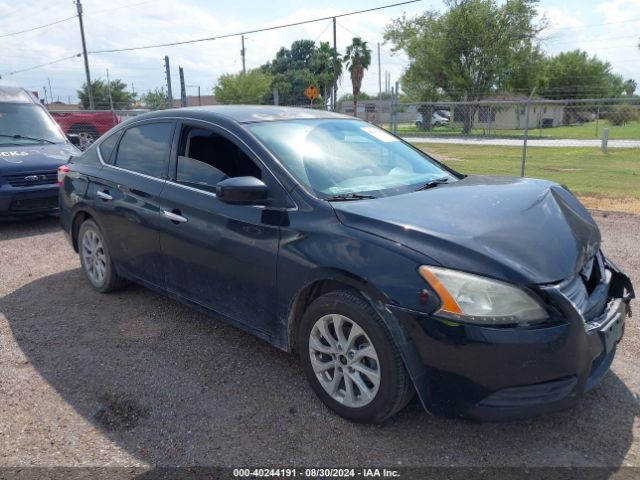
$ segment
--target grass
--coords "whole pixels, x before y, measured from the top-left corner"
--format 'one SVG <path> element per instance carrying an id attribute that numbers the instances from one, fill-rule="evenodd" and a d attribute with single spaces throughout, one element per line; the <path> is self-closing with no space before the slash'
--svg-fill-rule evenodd
<path id="1" fill-rule="evenodd" d="M 603 120 L 598 122 L 596 135 L 596 121 L 577 125 L 556 127 L 541 129 L 536 128 L 528 130 L 530 138 L 567 139 L 601 139 L 605 128 L 609 128 L 609 139 L 640 139 L 640 122 L 635 121 L 621 126 L 612 125 L 609 121 Z M 433 136 L 457 136 L 462 135 L 462 129 L 451 127 L 437 127 L 428 133 L 410 124 L 399 124 L 398 129 L 398 134 L 403 135 L 419 134 Z M 473 128 L 470 136 L 516 137 L 521 138 L 524 131 L 520 129 L 498 130 L 491 130 L 491 132 L 481 128 Z"/>
<path id="2" fill-rule="evenodd" d="M 566 185 L 589 206 L 606 210 L 623 211 L 640 214 L 640 149 L 611 149 L 608 154 L 603 154 L 598 148 L 550 147 L 528 147 L 525 176 L 548 179 Z M 457 171 L 468 174 L 519 176 L 523 148 L 500 146 L 477 146 L 446 144 L 417 144 L 417 146 Z"/>

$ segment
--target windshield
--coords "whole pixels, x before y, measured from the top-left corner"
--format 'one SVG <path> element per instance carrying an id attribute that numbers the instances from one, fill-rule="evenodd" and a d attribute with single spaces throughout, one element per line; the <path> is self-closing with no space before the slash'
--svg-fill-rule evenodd
<path id="1" fill-rule="evenodd" d="M 60 132 L 56 124 L 40 106 L 27 103 L 0 103 L 0 146 L 10 144 L 14 145 L 18 144 L 23 145 L 30 144 L 53 143 L 65 143 L 66 141 Z"/>
<path id="2" fill-rule="evenodd" d="M 354 194 L 365 194 L 373 196 L 388 196 L 411 191 L 434 180 L 455 181 L 456 177 L 425 155 L 405 144 L 385 131 L 367 123 L 357 120 L 315 119 L 317 120 L 302 120 L 279 121 L 251 124 L 247 126 L 296 178 L 324 198 L 334 196 Z"/>

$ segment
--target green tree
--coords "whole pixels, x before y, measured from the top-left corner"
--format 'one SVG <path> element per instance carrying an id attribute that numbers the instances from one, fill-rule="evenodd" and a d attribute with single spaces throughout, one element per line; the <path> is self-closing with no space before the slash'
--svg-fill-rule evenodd
<path id="1" fill-rule="evenodd" d="M 328 42 L 321 42 L 318 48 L 313 40 L 295 40 L 289 49 L 282 47 L 276 54 L 275 58 L 261 67 L 262 71 L 273 76 L 273 87 L 278 90 L 280 104 L 286 105 L 295 105 L 308 104 L 309 100 L 304 95 L 305 89 L 310 85 L 314 85 L 320 90 L 322 98 L 318 100 L 326 106 L 332 94 L 334 82 L 339 80 L 342 70 L 342 64 L 338 60 L 337 69 L 338 75 L 334 80 L 333 67 L 333 51 Z"/>
<path id="2" fill-rule="evenodd" d="M 119 110 L 130 108 L 135 100 L 134 95 L 126 90 L 127 85 L 119 79 L 110 81 L 110 87 L 114 108 Z M 106 81 L 100 79 L 91 82 L 95 110 L 106 110 L 110 109 L 109 94 L 109 88 Z M 77 91 L 78 96 L 84 109 L 89 109 L 90 105 L 86 83 L 82 85 L 82 89 Z"/>
<path id="3" fill-rule="evenodd" d="M 311 70 L 318 84 L 321 94 L 325 109 L 333 96 L 334 85 L 336 87 L 342 75 L 342 61 L 336 50 L 330 47 L 329 42 L 321 42 L 318 48 L 314 50 L 311 61 L 312 66 Z M 336 59 L 336 69 L 335 76 L 333 65 L 334 51 Z"/>
<path id="4" fill-rule="evenodd" d="M 444 93 L 453 100 L 474 103 L 496 92 L 518 64 L 530 56 L 535 46 L 538 33 L 544 28 L 544 23 L 536 23 L 537 9 L 537 0 L 507 0 L 499 4 L 494 0 L 445 0 L 447 9 L 444 13 L 430 11 L 411 19 L 404 16 L 393 21 L 385 30 L 385 39 L 392 43 L 394 51 L 404 51 L 411 61 L 402 78 L 403 90 L 415 98 L 431 100 Z M 467 109 L 463 130 L 467 133 L 471 130 L 477 106 Z"/>
<path id="5" fill-rule="evenodd" d="M 367 42 L 356 36 L 352 41 L 351 45 L 347 46 L 343 59 L 346 68 L 350 73 L 352 85 L 354 112 L 354 116 L 357 116 L 357 100 L 360 93 L 364 72 L 371 65 L 371 51 L 368 46 Z"/>
<path id="6" fill-rule="evenodd" d="M 599 60 L 596 56 L 589 56 L 586 52 L 578 50 L 563 52 L 550 59 L 546 70 L 546 86 L 538 92 L 545 97 L 555 99 L 574 99 L 619 97 L 624 89 L 622 77 L 611 72 L 611 66 L 609 62 Z"/>
<path id="7" fill-rule="evenodd" d="M 218 102 L 225 104 L 263 104 L 268 103 L 273 77 L 259 69 L 253 69 L 245 73 L 241 72 L 237 74 L 226 74 L 219 77 L 217 85 L 214 88 L 214 93 Z"/>
<path id="8" fill-rule="evenodd" d="M 624 82 L 623 87 L 626 95 L 630 97 L 633 96 L 637 87 L 637 82 L 633 79 L 628 79 Z"/>
<path id="9" fill-rule="evenodd" d="M 162 88 L 153 90 L 154 91 L 149 90 L 148 92 L 142 95 L 141 99 L 144 106 L 152 110 L 158 110 L 165 109 L 169 106 L 168 103 L 168 96 L 163 87 Z"/>

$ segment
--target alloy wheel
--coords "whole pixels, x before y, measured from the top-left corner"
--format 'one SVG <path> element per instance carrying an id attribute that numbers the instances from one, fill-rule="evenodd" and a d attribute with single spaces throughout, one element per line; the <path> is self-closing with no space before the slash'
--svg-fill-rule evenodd
<path id="1" fill-rule="evenodd" d="M 311 330 L 309 340 L 309 353 L 312 367 L 317 378 L 324 389 L 333 399 L 348 407 L 357 408 L 367 405 L 375 398 L 379 388 L 381 375 L 378 354 L 370 339 L 362 328 L 356 322 L 345 316 L 338 314 L 329 314 L 318 319 Z"/>
<path id="2" fill-rule="evenodd" d="M 82 253 L 85 269 L 88 275 L 96 285 L 102 285 L 105 279 L 107 264 L 107 259 L 102 242 L 98 234 L 93 229 L 87 229 L 82 240 Z"/>

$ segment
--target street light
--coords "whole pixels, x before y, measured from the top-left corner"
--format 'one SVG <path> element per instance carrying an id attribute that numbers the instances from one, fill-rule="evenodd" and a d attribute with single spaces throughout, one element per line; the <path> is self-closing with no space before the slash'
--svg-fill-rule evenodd
<path id="1" fill-rule="evenodd" d="M 200 86 L 198 85 L 187 85 L 185 86 L 191 88 L 189 87 L 197 88 L 198 90 L 198 104 L 200 107 L 201 103 Z"/>

